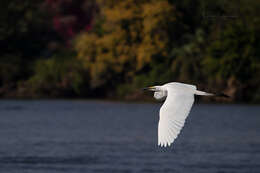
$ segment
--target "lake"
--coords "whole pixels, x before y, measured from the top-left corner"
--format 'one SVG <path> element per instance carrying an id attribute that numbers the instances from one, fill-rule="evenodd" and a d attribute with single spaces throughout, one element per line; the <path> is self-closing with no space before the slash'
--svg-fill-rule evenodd
<path id="1" fill-rule="evenodd" d="M 242 105 L 218 105 L 198 104 L 194 105 L 184 127 L 179 136 L 172 146 L 168 148 L 161 148 L 157 146 L 157 132 L 159 104 L 123 103 L 118 102 L 53 100 L 22 100 L 18 101 L 12 100 L 0 100 L 0 173 L 113 173 L 192 173 L 260 173 L 260 106 Z"/>

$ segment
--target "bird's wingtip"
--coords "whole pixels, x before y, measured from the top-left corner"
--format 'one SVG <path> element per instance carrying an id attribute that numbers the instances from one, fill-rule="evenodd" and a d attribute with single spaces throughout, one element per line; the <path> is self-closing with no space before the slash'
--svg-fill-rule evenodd
<path id="1" fill-rule="evenodd" d="M 170 147 L 172 143 L 173 142 L 158 142 L 158 146 L 161 147 L 166 147 L 164 148 L 169 147 Z"/>

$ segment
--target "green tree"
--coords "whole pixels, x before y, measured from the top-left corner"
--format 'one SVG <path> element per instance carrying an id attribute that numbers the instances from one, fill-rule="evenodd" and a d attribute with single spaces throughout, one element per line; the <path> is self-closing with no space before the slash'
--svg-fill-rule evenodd
<path id="1" fill-rule="evenodd" d="M 258 76 L 260 72 L 260 54 L 259 50 L 260 42 L 259 40 L 260 36 L 260 22 L 259 11 L 260 3 L 256 4 L 256 1 L 250 1 L 246 3 L 243 1 L 233 5 L 240 7 L 240 11 L 234 19 L 225 22 L 221 21 L 221 26 L 217 23 L 211 26 L 211 32 L 209 36 L 209 44 L 206 49 L 206 55 L 202 62 L 205 74 L 209 84 L 216 87 L 224 89 L 238 101 L 258 100 L 259 96 L 254 96 L 252 89 L 260 92 L 259 89 L 260 80 L 255 76 Z"/>
<path id="2" fill-rule="evenodd" d="M 66 51 L 63 50 L 61 53 L 57 53 L 49 59 L 40 59 L 35 62 L 34 67 L 34 73 L 31 77 L 26 83 L 24 87 L 27 95 L 37 97 L 58 97 L 56 96 L 63 97 L 74 97 L 78 95 L 84 96 L 88 94 L 88 89 L 87 76 L 83 75 L 87 73 L 83 69 L 81 63 L 75 59 L 75 53 Z"/>
<path id="3" fill-rule="evenodd" d="M 9 88 L 11 89 L 16 88 L 17 81 L 24 80 L 28 78 L 32 71 L 31 65 L 35 58 L 45 54 L 47 43 L 56 35 L 51 31 L 47 14 L 43 14 L 42 7 L 42 0 L 23 0 L 25 1 L 14 0 L 10 1 L 6 0 L 2 0 L 0 8 L 0 44 L 1 50 L 0 57 L 0 88 L 3 87 Z"/>

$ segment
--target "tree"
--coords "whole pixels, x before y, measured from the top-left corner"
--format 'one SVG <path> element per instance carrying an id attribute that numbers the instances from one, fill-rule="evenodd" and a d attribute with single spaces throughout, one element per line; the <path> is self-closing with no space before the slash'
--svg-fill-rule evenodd
<path id="1" fill-rule="evenodd" d="M 75 37 L 75 35 L 82 31 L 89 31 L 92 27 L 92 22 L 96 12 L 97 12 L 98 8 L 95 2 L 95 0 L 78 0 L 74 1 L 70 0 L 45 0 L 47 9 L 52 15 L 52 19 L 53 27 L 59 34 L 62 38 L 68 42 L 69 41 Z"/>
<path id="2" fill-rule="evenodd" d="M 41 10 L 42 0 L 27 0 L 23 1 L 15 0 L 11 1 L 3 0 L 0 9 L 1 13 L 0 18 L 0 45 L 1 49 L 0 70 L 0 87 L 5 86 L 16 87 L 16 82 L 20 80 L 27 79 L 31 71 L 29 64 L 36 58 L 43 54 L 48 42 L 54 34 L 50 30 L 47 20 L 46 20 L 48 16 L 44 15 Z"/>
<path id="3" fill-rule="evenodd" d="M 255 97 L 252 91 L 252 88 L 256 88 L 260 85 L 260 81 L 257 76 L 260 74 L 260 60 L 259 58 L 260 54 L 259 50 L 260 42 L 259 40 L 260 36 L 260 24 L 259 15 L 260 4 L 256 5 L 256 1 L 250 1 L 246 3 L 242 1 L 235 4 L 237 7 L 243 7 L 234 19 L 231 19 L 219 25 L 219 23 L 212 25 L 211 32 L 209 36 L 209 44 L 206 49 L 206 55 L 202 62 L 205 74 L 207 74 L 208 83 L 212 86 L 224 89 L 238 101 L 247 100 L 256 100 L 260 98 L 252 99 Z M 258 98 L 260 94 L 256 94 Z M 257 92 L 260 92 L 258 88 Z"/>
<path id="4" fill-rule="evenodd" d="M 131 82 L 134 76 L 140 73 L 144 73 L 152 68 L 152 61 L 156 62 L 159 58 L 167 59 L 169 48 L 171 38 L 168 37 L 171 29 L 175 22 L 175 7 L 166 0 L 157 0 L 141 1 L 131 0 L 121 1 L 117 1 L 99 1 L 101 13 L 100 17 L 96 22 L 96 29 L 91 32 L 84 33 L 77 38 L 75 46 L 78 53 L 78 58 L 83 62 L 85 67 L 90 71 L 91 81 L 91 86 L 94 88 L 102 87 L 111 89 L 116 87 L 119 83 Z"/>

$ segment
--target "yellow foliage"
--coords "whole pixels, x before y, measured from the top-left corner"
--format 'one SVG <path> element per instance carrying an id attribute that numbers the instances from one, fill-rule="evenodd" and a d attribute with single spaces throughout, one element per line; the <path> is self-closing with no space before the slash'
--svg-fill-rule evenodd
<path id="1" fill-rule="evenodd" d="M 125 1 L 118 0 L 108 1 L 100 0 L 98 1 L 101 5 L 101 15 L 103 15 L 105 20 L 101 27 L 102 27 L 103 32 L 101 36 L 94 32 L 84 33 L 77 38 L 75 46 L 78 53 L 78 58 L 83 62 L 85 67 L 89 70 L 92 80 L 93 87 L 101 85 L 112 79 L 111 76 L 116 75 L 123 76 L 124 80 L 130 77 L 147 65 L 157 56 L 161 57 L 166 56 L 167 48 L 169 41 L 167 27 L 168 24 L 175 21 L 175 16 L 173 4 L 169 4 L 167 0 L 123 0 Z"/>

